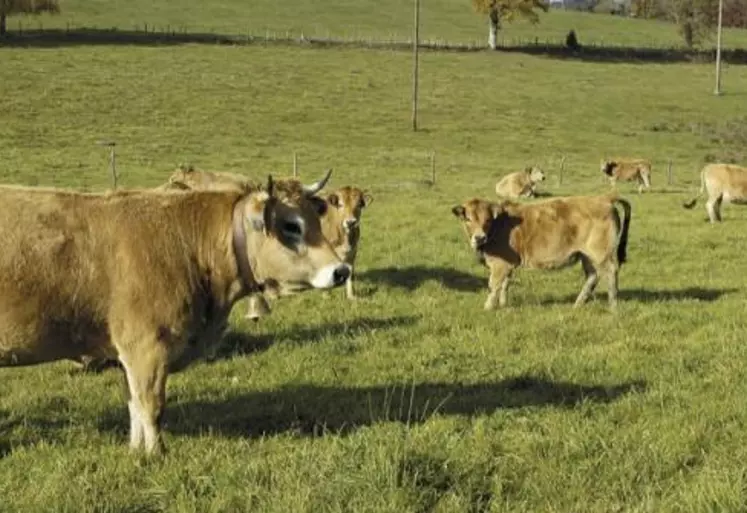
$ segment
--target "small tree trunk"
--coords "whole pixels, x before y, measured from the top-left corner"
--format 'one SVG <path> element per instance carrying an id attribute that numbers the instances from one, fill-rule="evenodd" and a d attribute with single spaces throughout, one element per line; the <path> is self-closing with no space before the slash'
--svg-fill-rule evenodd
<path id="1" fill-rule="evenodd" d="M 499 28 L 499 19 L 498 12 L 497 8 L 491 8 L 489 15 L 489 45 L 492 50 L 495 50 L 497 47 L 497 32 Z"/>
<path id="2" fill-rule="evenodd" d="M 6 18 L 6 14 L 4 13 L 0 13 L 0 36 L 2 36 L 6 35 L 7 31 Z"/>

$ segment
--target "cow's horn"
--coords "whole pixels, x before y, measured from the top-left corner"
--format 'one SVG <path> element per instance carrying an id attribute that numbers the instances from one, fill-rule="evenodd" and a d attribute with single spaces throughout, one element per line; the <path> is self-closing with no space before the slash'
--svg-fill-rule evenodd
<path id="1" fill-rule="evenodd" d="M 326 175 L 319 181 L 311 185 L 304 185 L 303 188 L 305 194 L 309 196 L 313 195 L 320 191 L 325 186 L 331 175 L 332 171 L 330 167 L 327 171 Z"/>
<path id="2" fill-rule="evenodd" d="M 274 183 L 271 175 L 268 175 L 267 186 L 266 190 L 267 194 L 271 197 L 273 196 Z"/>

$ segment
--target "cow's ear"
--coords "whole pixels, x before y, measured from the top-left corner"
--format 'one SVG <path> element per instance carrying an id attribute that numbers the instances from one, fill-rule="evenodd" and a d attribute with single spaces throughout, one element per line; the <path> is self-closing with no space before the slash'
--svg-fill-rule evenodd
<path id="1" fill-rule="evenodd" d="M 451 210 L 454 216 L 461 219 L 465 219 L 466 215 L 465 217 L 466 212 L 464 206 L 460 205 L 456 205 L 458 206 L 454 206 Z"/>
<path id="2" fill-rule="evenodd" d="M 505 205 L 504 204 L 496 203 L 491 203 L 490 207 L 490 211 L 492 216 L 494 219 L 501 215 L 505 210 Z"/>
<path id="3" fill-rule="evenodd" d="M 372 195 L 368 193 L 364 193 L 362 197 L 362 206 L 364 207 L 368 206 L 372 203 L 374 199 Z"/>
<path id="4" fill-rule="evenodd" d="M 339 207 L 340 201 L 340 199 L 338 195 L 333 193 L 334 194 L 329 194 L 327 197 L 327 202 L 331 205 L 335 207 Z"/>
<path id="5" fill-rule="evenodd" d="M 525 168 L 525 172 L 527 173 L 531 173 L 532 169 L 532 166 L 526 166 Z"/>
<path id="6" fill-rule="evenodd" d="M 273 208 L 274 204 L 273 198 L 263 191 L 248 198 L 245 209 L 245 217 L 254 231 L 261 231 L 268 232 L 272 225 Z"/>

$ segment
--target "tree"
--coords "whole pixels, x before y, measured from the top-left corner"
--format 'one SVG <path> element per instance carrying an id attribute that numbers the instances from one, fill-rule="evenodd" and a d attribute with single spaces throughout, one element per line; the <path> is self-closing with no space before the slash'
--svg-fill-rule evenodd
<path id="1" fill-rule="evenodd" d="M 6 19 L 9 15 L 21 13 L 34 14 L 38 14 L 42 12 L 59 13 L 59 5 L 58 0 L 0 0 L 0 36 L 5 35 L 7 31 L 7 24 Z"/>
<path id="2" fill-rule="evenodd" d="M 540 20 L 536 10 L 539 9 L 546 13 L 550 5 L 544 0 L 472 0 L 473 6 L 478 13 L 488 15 L 489 23 L 489 45 L 491 49 L 495 50 L 497 45 L 497 32 L 500 27 L 501 20 L 511 22 L 518 16 L 528 19 L 532 23 L 536 23 Z"/>
<path id="3" fill-rule="evenodd" d="M 666 19 L 677 24 L 679 32 L 684 39 L 687 46 L 691 47 L 702 42 L 710 36 L 717 22 L 718 10 L 718 0 L 633 0 L 632 9 L 636 16 L 648 18 Z"/>

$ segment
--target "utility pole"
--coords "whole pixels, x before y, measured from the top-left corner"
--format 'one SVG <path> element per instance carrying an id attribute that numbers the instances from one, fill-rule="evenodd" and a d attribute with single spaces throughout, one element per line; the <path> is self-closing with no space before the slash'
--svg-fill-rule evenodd
<path id="1" fill-rule="evenodd" d="M 722 95 L 721 86 L 721 56 L 722 34 L 723 1 L 724 0 L 719 0 L 718 22 L 717 35 L 716 64 L 716 85 L 714 93 L 716 95 Z"/>
<path id="2" fill-rule="evenodd" d="M 419 43 L 419 14 L 420 0 L 414 0 L 415 9 L 414 14 L 414 18 L 413 53 L 413 85 L 412 108 L 412 130 L 417 132 L 417 114 L 418 92 L 418 79 L 419 55 L 418 51 Z"/>

